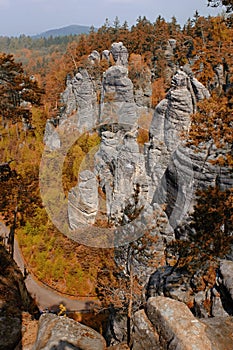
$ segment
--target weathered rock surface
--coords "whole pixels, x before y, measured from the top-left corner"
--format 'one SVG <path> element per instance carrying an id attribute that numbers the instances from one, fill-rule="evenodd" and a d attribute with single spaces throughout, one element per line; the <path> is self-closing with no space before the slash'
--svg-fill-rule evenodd
<path id="1" fill-rule="evenodd" d="M 183 303 L 167 297 L 160 296 L 149 298 L 144 309 L 135 312 L 132 318 L 130 342 L 130 348 L 126 343 L 127 336 L 126 329 L 126 316 L 119 314 L 115 315 L 115 323 L 111 324 L 115 327 L 110 331 L 114 333 L 114 339 L 109 338 L 107 333 L 106 338 L 110 345 L 107 349 L 104 338 L 94 330 L 70 319 L 65 317 L 59 317 L 52 314 L 44 314 L 40 317 L 37 338 L 33 350 L 49 350 L 52 348 L 61 349 L 68 347 L 73 349 L 86 350 L 110 349 L 121 350 L 125 349 L 140 350 L 191 350 L 195 349 L 202 350 L 231 350 L 233 345 L 233 335 L 232 333 L 233 317 L 217 317 L 199 320 L 195 318 L 187 306 Z"/>
<path id="2" fill-rule="evenodd" d="M 130 350 L 130 349 L 126 343 L 121 343 L 113 346 L 111 346 L 106 349 L 110 350 Z"/>
<path id="3" fill-rule="evenodd" d="M 192 89 L 190 80 L 186 73 L 178 69 L 172 80 L 172 86 L 165 99 L 160 102 L 155 109 L 149 132 L 150 136 L 150 142 L 146 145 L 146 149 L 145 153 L 147 158 L 147 171 L 152 180 L 152 187 L 150 192 L 154 193 L 155 189 L 162 188 L 162 192 L 166 192 L 165 183 L 160 187 L 160 182 L 169 164 L 172 153 L 181 145 L 182 141 L 181 135 L 187 134 L 190 126 L 190 115 L 194 112 L 196 99 L 193 89 Z M 155 202 L 157 199 L 153 198 Z"/>
<path id="4" fill-rule="evenodd" d="M 233 303 L 233 261 L 225 260 L 221 260 L 220 265 L 220 274 L 218 282 L 222 281 L 221 282 L 222 284 L 226 289 L 230 295 Z"/>
<path id="5" fill-rule="evenodd" d="M 159 268 L 156 272 L 152 274 L 148 283 L 147 290 L 147 297 L 162 296 L 166 296 L 190 305 L 194 304 L 194 293 L 191 287 L 191 277 L 189 273 L 184 269 L 175 268 L 171 266 L 165 266 Z"/>
<path id="6" fill-rule="evenodd" d="M 122 66 L 127 67 L 128 63 L 128 51 L 126 47 L 124 46 L 122 42 L 116 42 L 112 44 L 111 47 L 110 53 L 111 53 L 116 64 Z"/>
<path id="7" fill-rule="evenodd" d="M 191 350 L 196 349 L 200 350 L 204 349 L 217 350 L 228 350 L 232 349 L 233 343 L 232 327 L 233 317 L 217 317 L 199 320 L 195 318 L 189 309 L 184 303 L 161 296 L 154 298 L 150 298 L 147 303 L 145 311 L 141 310 L 135 313 L 133 318 L 132 345 L 132 350 L 144 349 L 165 350 Z"/>
<path id="8" fill-rule="evenodd" d="M 197 266 L 192 273 L 184 267 L 178 267 L 166 265 L 158 268 L 150 277 L 147 287 L 147 297 L 165 296 L 184 303 L 189 306 L 195 316 L 201 318 L 206 318 L 214 316 L 228 316 L 228 314 L 222 312 L 223 308 L 222 303 L 222 297 L 216 289 L 217 288 L 216 281 L 216 266 L 210 264 L 203 264 L 197 270 Z"/>
<path id="9" fill-rule="evenodd" d="M 88 58 L 91 63 L 95 63 L 100 61 L 100 55 L 98 51 L 97 50 L 93 50 L 89 56 L 88 57 Z"/>
<path id="10" fill-rule="evenodd" d="M 84 170 L 79 175 L 79 182 L 75 187 L 71 189 L 68 195 L 68 218 L 71 229 L 76 229 L 81 225 L 92 224 L 95 222 L 95 218 L 98 210 L 98 189 L 97 180 L 95 174 L 88 170 Z"/>
<path id="11" fill-rule="evenodd" d="M 216 285 L 216 291 L 214 300 L 214 310 L 213 308 L 214 315 L 219 316 L 233 315 L 233 261 L 227 260 L 221 260 L 219 270 L 217 274 Z"/>
<path id="12" fill-rule="evenodd" d="M 155 298 L 151 298 L 148 300 L 146 313 L 150 321 L 158 332 L 162 349 L 193 350 L 193 349 L 204 350 L 212 350 L 211 340 L 207 336 L 205 330 L 205 325 L 198 321 L 193 315 L 186 305 L 182 303 L 168 298 L 159 297 Z"/>
<path id="13" fill-rule="evenodd" d="M 102 87 L 101 99 L 100 122 L 104 124 L 111 124 L 115 123 L 128 125 L 129 129 L 133 127 L 137 122 L 136 103 L 135 105 L 133 84 L 128 75 L 128 71 L 127 67 L 128 63 L 128 52 L 126 48 L 121 41 L 118 43 L 113 43 L 111 47 L 110 53 L 111 53 L 115 62 L 115 65 L 111 67 L 103 74 Z"/>
<path id="14" fill-rule="evenodd" d="M 165 50 L 164 55 L 166 61 L 166 65 L 164 73 L 166 83 L 169 84 L 170 84 L 172 77 L 176 71 L 177 68 L 175 63 L 174 62 L 175 53 L 176 45 L 176 40 L 174 39 L 170 39 L 167 41 L 167 45 Z"/>
<path id="15" fill-rule="evenodd" d="M 86 69 L 80 68 L 78 72 L 72 79 L 69 75 L 67 78 L 65 91 L 61 95 L 61 102 L 62 106 L 60 114 L 52 120 L 47 120 L 44 138 L 44 142 L 49 149 L 59 149 L 61 146 L 61 141 L 58 133 L 56 127 L 65 123 L 68 117 L 72 116 L 68 124 L 67 128 L 72 128 L 76 127 L 80 133 L 91 130 L 97 124 L 98 116 L 96 85 L 91 77 Z M 89 60 L 90 65 L 97 60 L 98 62 L 97 51 L 92 53 Z M 66 130 L 67 134 L 70 130 Z"/>
<path id="16" fill-rule="evenodd" d="M 63 105 L 60 115 L 55 118 L 47 120 L 44 137 L 44 144 L 51 150 L 56 149 L 60 149 L 62 145 L 62 138 L 57 129 L 58 124 L 62 130 L 67 134 L 74 129 L 79 130 L 80 133 L 91 130 L 96 125 L 98 116 L 97 109 L 97 99 L 94 85 L 86 70 L 80 70 L 73 79 L 67 78 L 67 86 L 61 97 L 61 101 Z M 73 117 L 67 120 L 71 115 Z"/>
<path id="17" fill-rule="evenodd" d="M 171 87 L 167 94 L 166 98 L 159 103 L 156 107 L 153 119 L 150 128 L 150 138 L 154 147 L 153 142 L 161 147 L 164 143 L 170 155 L 181 144 L 182 136 L 187 135 L 190 125 L 190 115 L 196 110 L 196 101 L 209 97 L 209 92 L 203 85 L 194 78 L 189 76 L 183 70 L 177 70 L 172 79 Z"/>
<path id="18" fill-rule="evenodd" d="M 129 236 L 132 229 L 132 236 L 133 246 L 126 245 L 123 247 L 115 248 L 115 258 L 117 265 L 121 267 L 121 272 L 124 277 L 129 277 L 129 263 L 134 275 L 137 279 L 140 285 L 144 286 L 148 283 L 149 277 L 154 271 L 154 268 L 164 264 L 166 260 L 166 251 L 165 253 L 166 244 L 174 239 L 174 232 L 169 224 L 167 216 L 158 204 L 154 204 L 153 206 L 149 206 L 143 210 L 137 218 L 127 225 L 121 226 L 119 230 L 124 240 L 124 230 Z M 137 236 L 133 240 L 135 232 Z"/>
<path id="19" fill-rule="evenodd" d="M 12 315 L 10 316 L 0 316 L 0 348 L 1 350 L 5 350 L 7 349 L 11 350 L 15 349 L 16 345 L 20 342 L 21 338 L 21 326 L 22 328 L 21 322 L 21 318 L 19 317 L 15 317 Z"/>
<path id="20" fill-rule="evenodd" d="M 159 335 L 148 318 L 144 310 L 139 310 L 134 314 L 132 322 L 133 324 L 133 330 L 132 339 L 133 337 L 132 346 L 132 350 L 157 350 L 161 349 Z"/>
<path id="21" fill-rule="evenodd" d="M 137 122 L 136 105 L 134 100 L 133 87 L 132 81 L 128 78 L 128 71 L 126 67 L 120 65 L 116 65 L 111 67 L 104 73 L 103 77 L 103 81 L 101 102 L 100 123 L 111 124 L 115 123 L 122 124 L 129 124 L 131 127 Z"/>
<path id="22" fill-rule="evenodd" d="M 78 73 L 72 79 L 67 82 L 67 87 L 61 97 L 61 101 L 64 105 L 62 113 L 60 118 L 65 119 L 73 113 L 78 112 L 78 116 L 77 125 L 80 131 L 91 130 L 96 124 L 98 115 L 97 102 L 97 98 L 95 88 L 92 79 L 88 73 L 86 69 L 82 69 L 80 68 Z"/>
<path id="23" fill-rule="evenodd" d="M 60 148 L 61 146 L 61 141 L 58 132 L 57 132 L 55 124 L 53 120 L 48 120 L 46 123 L 45 131 L 44 136 L 44 142 L 47 147 L 51 150 L 55 150 Z"/>
<path id="24" fill-rule="evenodd" d="M 127 318 L 124 313 L 120 312 L 112 312 L 114 313 L 110 313 L 110 317 L 108 322 L 107 329 L 105 335 L 106 342 L 109 347 L 114 346 L 121 345 L 119 344 L 127 342 Z"/>
<path id="25" fill-rule="evenodd" d="M 148 186 L 143 155 L 139 152 L 139 146 L 137 142 L 135 132 L 126 132 L 123 139 L 123 144 L 119 146 L 118 150 L 114 180 L 114 185 L 113 198 L 111 206 L 111 218 L 115 221 L 120 223 L 123 219 L 124 224 L 130 221 L 130 216 L 132 217 L 146 205 L 147 199 Z"/>
<path id="26" fill-rule="evenodd" d="M 48 350 L 55 349 L 59 350 L 65 349 L 90 350 L 106 350 L 106 344 L 104 338 L 98 333 L 92 329 L 73 320 L 66 317 L 61 317 L 51 314 L 44 314 L 40 317 L 39 322 L 38 331 L 36 343 L 34 345 L 33 350 Z"/>
<path id="27" fill-rule="evenodd" d="M 150 277 L 147 287 L 147 298 L 158 296 L 165 296 L 184 303 L 190 307 L 194 315 L 199 318 L 220 317 L 233 316 L 232 281 L 232 261 L 222 260 L 218 269 L 216 263 L 207 262 L 202 264 L 199 268 L 196 267 L 192 273 L 183 267 L 168 266 L 159 267 Z"/>
<path id="28" fill-rule="evenodd" d="M 233 318 L 231 317 L 212 317 L 214 318 L 202 319 L 201 321 L 206 327 L 205 332 L 208 338 L 210 339 L 212 347 L 212 350 L 231 350 L 233 347 L 233 335 L 232 331 L 233 323 Z"/>
<path id="29" fill-rule="evenodd" d="M 106 59 L 105 60 L 109 61 L 110 57 L 110 51 L 108 50 L 103 50 L 102 53 L 102 59 Z"/>
<path id="30" fill-rule="evenodd" d="M 222 190 L 233 186 L 233 179 L 227 167 L 221 167 L 221 172 L 219 172 L 217 167 L 208 161 L 217 158 L 224 150 L 219 151 L 210 144 L 206 144 L 206 147 L 198 150 L 193 147 L 187 147 L 184 143 L 184 136 L 188 134 L 190 123 L 190 115 L 196 111 L 196 102 L 209 97 L 209 93 L 207 89 L 190 74 L 186 74 L 183 70 L 178 70 L 172 80 L 172 86 L 164 100 L 160 102 L 156 108 L 150 129 L 150 142 L 145 145 L 146 167 L 148 175 L 151 177 L 152 183 L 149 193 L 153 196 L 152 202 L 161 203 L 166 203 L 167 207 L 166 212 L 169 218 L 170 223 L 174 229 L 181 223 L 187 213 L 192 209 L 194 193 L 197 188 L 206 188 L 217 183 Z"/>

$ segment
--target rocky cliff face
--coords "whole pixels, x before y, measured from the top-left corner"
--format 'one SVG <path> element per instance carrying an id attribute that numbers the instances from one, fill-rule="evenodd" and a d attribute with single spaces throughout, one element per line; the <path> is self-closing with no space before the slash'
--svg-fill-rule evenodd
<path id="1" fill-rule="evenodd" d="M 185 145 L 190 126 L 190 115 L 196 111 L 197 102 L 210 96 L 209 91 L 193 77 L 189 66 L 178 69 L 172 65 L 172 56 L 175 42 L 171 41 L 168 46 L 166 55 L 170 63 L 168 75 L 172 73 L 171 86 L 165 98 L 156 106 L 148 134 L 150 139 L 141 147 L 138 142 L 139 122 L 141 104 L 137 100 L 133 84 L 128 75 L 128 55 L 127 50 L 122 43 L 114 43 L 110 51 L 103 54 L 107 61 L 111 55 L 116 63 L 105 71 L 101 84 L 101 95 L 98 111 L 96 105 L 96 85 L 85 70 L 79 72 L 68 84 L 63 97 L 65 107 L 60 118 L 62 123 L 69 119 L 69 114 L 77 114 L 75 127 L 81 130 L 91 129 L 97 126 L 101 140 L 99 148 L 95 154 L 93 170 L 80 173 L 79 183 L 69 192 L 68 205 L 69 224 L 72 230 L 84 225 L 94 225 L 100 209 L 98 193 L 102 193 L 105 209 L 107 223 L 116 228 L 115 259 L 120 271 L 121 277 L 129 281 L 132 274 L 149 298 L 145 311 L 140 310 L 134 317 L 134 341 L 132 349 L 189 349 L 192 343 L 199 349 L 212 349 L 216 338 L 213 325 L 220 323 L 219 317 L 224 317 L 222 326 L 227 335 L 232 321 L 228 316 L 232 314 L 232 285 L 229 275 L 231 262 L 221 262 L 219 270 L 215 263 L 201 267 L 192 273 L 176 266 L 177 256 L 170 257 L 167 247 L 184 223 L 193 207 L 196 189 L 214 185 L 217 180 L 220 188 L 232 187 L 233 181 L 228 169 L 222 166 L 220 174 L 217 167 L 207 161 L 208 157 L 216 157 L 216 150 L 207 146 L 206 152 Z M 47 143 L 58 149 L 61 142 L 54 132 L 52 139 L 47 137 Z M 195 316 L 203 318 L 217 317 L 213 323 L 206 321 L 202 323 L 194 317 L 185 304 L 189 306 Z M 94 52 L 89 58 L 92 63 L 100 58 Z M 120 330 L 115 319 L 110 328 Z M 119 330 L 119 339 L 114 344 L 125 338 Z M 222 349 L 222 337 L 216 348 Z M 183 328 L 183 324 L 188 324 L 188 332 Z M 221 73 L 218 69 L 219 85 Z M 193 340 L 187 342 L 188 337 Z"/>
<path id="2" fill-rule="evenodd" d="M 66 317 L 60 317 L 50 314 L 45 314 L 40 317 L 36 343 L 34 345 L 33 350 L 51 349 L 51 347 L 58 349 L 68 348 L 84 350 L 108 350 L 112 349 L 119 350 L 127 349 L 138 350 L 166 350 L 179 349 L 184 350 L 201 349 L 231 350 L 233 342 L 232 332 L 233 318 L 228 316 L 197 320 L 193 315 L 189 309 L 185 304 L 175 300 L 161 296 L 149 299 L 144 310 L 139 310 L 133 314 L 130 347 L 128 347 L 122 334 L 119 334 L 119 328 L 114 327 L 114 333 L 120 343 L 107 347 L 104 338 L 94 330 L 86 326 L 72 320 Z"/>
<path id="3" fill-rule="evenodd" d="M 196 111 L 196 102 L 204 98 L 208 98 L 210 96 L 208 90 L 194 78 L 189 76 L 183 70 L 178 70 L 173 76 L 170 89 L 167 94 L 166 98 L 159 103 L 156 107 L 150 128 L 150 142 L 147 146 L 147 169 L 154 183 L 156 188 L 166 169 L 171 156 L 184 141 L 185 136 L 187 136 L 191 124 L 190 115 Z"/>
<path id="4" fill-rule="evenodd" d="M 73 78 L 67 80 L 67 87 L 62 96 L 64 107 L 57 123 L 65 126 L 67 136 L 74 128 L 80 132 L 98 127 L 101 140 L 99 148 L 94 157 L 94 168 L 88 173 L 89 179 L 81 173 L 78 185 L 70 190 L 68 201 L 68 216 L 71 229 L 75 229 L 81 224 L 94 224 L 100 210 L 98 196 L 98 191 L 102 193 L 105 203 L 101 202 L 101 208 L 105 207 L 106 221 L 116 228 L 122 225 L 121 234 L 124 238 L 124 230 L 142 232 L 138 235 L 131 234 L 135 238 L 141 237 L 147 228 L 155 234 L 154 227 L 138 224 L 142 217 L 156 217 L 159 204 L 162 217 L 166 218 L 166 230 L 162 226 L 156 228 L 157 245 L 153 244 L 154 250 L 161 252 L 160 259 L 166 261 L 166 245 L 174 236 L 174 231 L 192 209 L 194 191 L 200 187 L 205 187 L 218 181 L 223 188 L 231 186 L 232 182 L 227 168 L 222 167 L 220 175 L 217 168 L 207 161 L 208 156 L 212 156 L 213 149 L 207 148 L 207 153 L 194 150 L 185 146 L 185 138 L 188 134 L 190 126 L 190 115 L 195 112 L 197 102 L 210 96 L 208 91 L 192 74 L 190 67 L 186 66 L 176 70 L 171 80 L 171 86 L 165 98 L 156 106 L 149 130 L 149 141 L 143 145 L 144 149 L 139 145 L 137 140 L 139 127 L 138 122 L 141 110 L 136 101 L 133 84 L 128 75 L 128 53 L 126 47 L 121 42 L 112 44 L 110 51 L 102 54 L 107 60 L 111 54 L 115 63 L 103 75 L 100 91 L 101 95 L 97 109 L 97 82 L 88 74 L 87 70 L 82 68 Z M 47 144 L 54 148 L 59 148 L 63 141 L 59 139 L 57 130 L 50 120 L 47 124 L 45 137 Z M 175 42 L 171 40 L 168 44 L 166 55 L 172 72 L 175 68 L 172 64 L 172 58 Z M 90 66 L 101 59 L 97 52 L 92 52 L 88 58 Z M 122 263 L 124 259 L 117 254 Z M 166 208 L 166 214 L 163 210 L 164 204 Z M 70 113 L 75 118 L 69 118 Z M 53 134 L 49 136 L 54 127 Z"/>

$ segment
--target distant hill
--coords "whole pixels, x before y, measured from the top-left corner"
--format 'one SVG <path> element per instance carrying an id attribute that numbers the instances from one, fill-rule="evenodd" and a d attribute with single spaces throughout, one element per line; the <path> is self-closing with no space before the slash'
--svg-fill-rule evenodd
<path id="1" fill-rule="evenodd" d="M 34 39 L 41 38 L 45 38 L 62 36 L 70 35 L 83 34 L 88 34 L 91 27 L 79 25 L 71 25 L 60 28 L 56 29 L 52 29 L 32 36 L 32 38 L 36 38 Z"/>

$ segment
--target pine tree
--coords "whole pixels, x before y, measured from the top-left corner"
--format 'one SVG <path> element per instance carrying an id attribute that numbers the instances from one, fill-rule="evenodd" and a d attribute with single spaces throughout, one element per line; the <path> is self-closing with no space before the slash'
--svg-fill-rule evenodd
<path id="1" fill-rule="evenodd" d="M 41 97 L 42 91 L 38 86 L 37 82 L 33 78 L 26 75 L 23 70 L 21 63 L 16 63 L 12 55 L 1 53 L 0 56 L 0 115 L 3 121 L 10 121 L 13 123 L 20 121 L 24 118 L 26 121 L 30 121 L 31 114 L 29 106 L 32 105 L 36 105 L 40 104 Z"/>

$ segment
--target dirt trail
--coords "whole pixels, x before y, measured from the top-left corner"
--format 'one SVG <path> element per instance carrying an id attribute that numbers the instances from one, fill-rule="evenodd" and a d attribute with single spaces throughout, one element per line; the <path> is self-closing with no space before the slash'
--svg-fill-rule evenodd
<path id="1" fill-rule="evenodd" d="M 89 298 L 77 299 L 65 296 L 60 294 L 36 280 L 34 276 L 29 272 L 25 280 L 26 287 L 30 293 L 36 300 L 37 304 L 41 311 L 47 308 L 50 310 L 57 310 L 59 305 L 61 304 L 65 305 L 67 310 L 72 311 L 85 311 L 91 309 L 92 300 Z M 14 259 L 23 274 L 24 272 L 24 267 L 25 267 L 23 258 L 17 241 L 15 238 L 14 251 Z"/>

